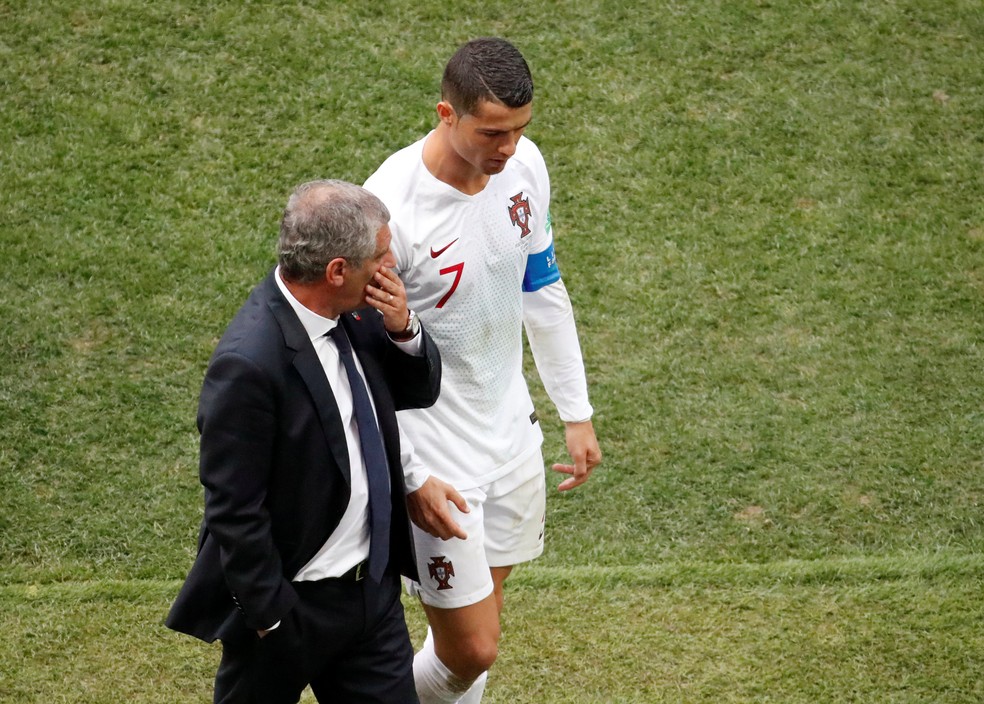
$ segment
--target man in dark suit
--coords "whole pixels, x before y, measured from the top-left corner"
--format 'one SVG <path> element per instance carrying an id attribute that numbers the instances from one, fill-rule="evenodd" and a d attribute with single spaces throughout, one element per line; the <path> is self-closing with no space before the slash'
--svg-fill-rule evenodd
<path id="1" fill-rule="evenodd" d="M 200 478 L 205 490 L 205 509 L 196 560 L 168 616 L 167 626 L 209 642 L 221 639 L 224 648 L 215 683 L 215 702 L 297 702 L 308 684 L 321 702 L 417 702 L 412 679 L 412 650 L 400 601 L 400 573 L 415 577 L 403 474 L 427 476 L 396 424 L 396 410 L 431 406 L 440 392 L 440 360 L 437 349 L 407 306 L 404 286 L 391 271 L 389 213 L 375 195 L 342 181 L 318 181 L 300 186 L 290 198 L 281 223 L 277 268 L 253 290 L 219 342 L 206 373 L 199 404 Z M 414 521 L 442 538 L 462 534 L 450 513 L 448 501 L 467 511 L 461 496 L 435 478 L 427 478 L 414 493 Z"/>

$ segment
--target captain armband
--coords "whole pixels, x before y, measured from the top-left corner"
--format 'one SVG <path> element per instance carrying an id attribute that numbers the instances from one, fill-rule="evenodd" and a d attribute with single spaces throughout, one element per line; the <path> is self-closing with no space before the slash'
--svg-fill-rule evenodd
<path id="1" fill-rule="evenodd" d="M 559 281 L 561 277 L 552 242 L 546 249 L 541 252 L 529 255 L 521 289 L 525 292 L 531 292 L 536 291 L 548 285 Z"/>

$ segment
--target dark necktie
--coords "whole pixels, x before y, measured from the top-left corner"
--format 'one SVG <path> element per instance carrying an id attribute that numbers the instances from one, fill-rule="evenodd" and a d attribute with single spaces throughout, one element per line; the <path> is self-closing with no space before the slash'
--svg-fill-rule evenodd
<path id="1" fill-rule="evenodd" d="M 385 451 L 374 413 L 366 387 L 356 367 L 352 347 L 340 323 L 329 334 L 336 344 L 349 381 L 364 463 L 366 468 L 368 482 L 370 526 L 369 576 L 376 582 L 380 582 L 388 560 L 391 510 L 388 469 Z"/>

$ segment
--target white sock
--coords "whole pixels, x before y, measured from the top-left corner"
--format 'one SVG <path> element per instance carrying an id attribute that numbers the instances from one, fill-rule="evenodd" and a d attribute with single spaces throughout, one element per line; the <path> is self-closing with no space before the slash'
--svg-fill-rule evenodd
<path id="1" fill-rule="evenodd" d="M 480 704 L 483 696 L 488 675 L 488 670 L 479 676 L 465 694 L 458 700 L 458 704 Z"/>
<path id="2" fill-rule="evenodd" d="M 413 665 L 415 685 L 421 704 L 455 704 L 468 691 L 474 682 L 463 680 L 452 673 L 438 658 L 434 649 L 434 643 L 431 631 L 428 627 L 428 633 L 423 646 L 415 655 Z"/>

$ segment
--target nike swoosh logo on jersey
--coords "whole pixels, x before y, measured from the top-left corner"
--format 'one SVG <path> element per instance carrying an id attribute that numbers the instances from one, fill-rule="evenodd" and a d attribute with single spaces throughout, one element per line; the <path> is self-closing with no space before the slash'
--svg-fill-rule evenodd
<path id="1" fill-rule="evenodd" d="M 456 238 L 443 247 L 437 250 L 432 247 L 431 246 L 430 255 L 433 258 L 437 258 L 442 254 L 451 246 L 456 242 L 457 242 L 459 238 Z"/>

